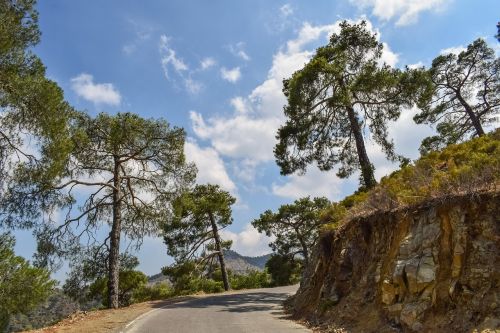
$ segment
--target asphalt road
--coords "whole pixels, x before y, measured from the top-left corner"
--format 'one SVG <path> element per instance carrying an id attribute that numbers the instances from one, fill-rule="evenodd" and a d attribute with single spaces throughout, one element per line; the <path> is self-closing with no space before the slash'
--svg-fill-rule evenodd
<path id="1" fill-rule="evenodd" d="M 241 291 L 223 294 L 200 297 L 164 306 L 146 313 L 127 325 L 123 333 L 158 333 L 162 332 L 183 333 L 228 333 L 249 332 L 268 333 L 298 333 L 313 332 L 286 318 L 282 310 L 281 303 L 288 296 L 296 291 L 297 286 L 284 287 Z"/>

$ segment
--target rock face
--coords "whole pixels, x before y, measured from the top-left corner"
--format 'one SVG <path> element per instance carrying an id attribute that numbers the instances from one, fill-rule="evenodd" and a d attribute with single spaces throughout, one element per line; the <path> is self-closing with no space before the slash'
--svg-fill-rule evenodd
<path id="1" fill-rule="evenodd" d="M 299 291 L 293 300 L 293 309 L 297 317 L 307 318 L 310 322 L 350 332 L 469 332 L 500 328 L 500 193 L 490 193 L 467 197 L 455 197 L 444 202 L 435 201 L 419 206 L 398 211 L 378 214 L 352 220 L 339 229 L 323 236 L 315 252 L 315 258 L 307 269 Z"/>

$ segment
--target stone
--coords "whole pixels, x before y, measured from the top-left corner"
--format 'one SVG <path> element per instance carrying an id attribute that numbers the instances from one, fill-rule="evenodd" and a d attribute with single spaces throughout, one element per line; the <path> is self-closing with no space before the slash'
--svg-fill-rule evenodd
<path id="1" fill-rule="evenodd" d="M 382 286 L 382 293 L 381 291 L 382 299 L 382 303 L 389 305 L 394 303 L 396 296 L 396 289 L 394 286 L 390 281 L 386 279 L 386 280 L 383 281 Z"/>

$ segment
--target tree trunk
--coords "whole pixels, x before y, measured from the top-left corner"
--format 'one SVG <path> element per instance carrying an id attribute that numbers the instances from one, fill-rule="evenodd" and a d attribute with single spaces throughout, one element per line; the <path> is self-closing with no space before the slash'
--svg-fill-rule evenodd
<path id="1" fill-rule="evenodd" d="M 477 135 L 480 136 L 484 135 L 485 133 L 479 120 L 474 112 L 470 106 L 463 98 L 460 93 L 461 92 L 457 92 L 457 97 L 460 102 L 465 109 L 475 129 Z"/>
<path id="2" fill-rule="evenodd" d="M 227 291 L 231 289 L 228 276 L 224 258 L 223 251 L 221 244 L 220 235 L 219 237 L 218 229 L 213 216 L 212 213 L 209 213 L 209 216 L 215 241 L 216 247 L 216 251 L 218 251 L 218 256 L 220 264 L 224 288 Z"/>
<path id="3" fill-rule="evenodd" d="M 359 120 L 356 113 L 352 107 L 348 107 L 347 110 L 351 128 L 354 136 L 360 165 L 361 169 L 362 177 L 365 185 L 368 190 L 376 185 L 376 181 L 374 175 L 374 171 L 371 163 L 368 157 L 366 150 Z"/>
<path id="4" fill-rule="evenodd" d="M 121 190 L 120 185 L 121 181 L 120 174 L 120 165 L 115 157 L 114 176 L 113 205 L 113 219 L 112 228 L 110 234 L 110 247 L 109 260 L 108 283 L 108 304 L 109 308 L 119 308 L 119 270 L 120 272 L 119 252 L 121 228 Z"/>
<path id="5" fill-rule="evenodd" d="M 309 260 L 309 253 L 308 248 L 302 237 L 300 235 L 298 228 L 294 228 L 297 235 L 297 237 L 302 248 L 302 253 L 304 257 L 304 265 L 307 266 L 308 266 Z"/>

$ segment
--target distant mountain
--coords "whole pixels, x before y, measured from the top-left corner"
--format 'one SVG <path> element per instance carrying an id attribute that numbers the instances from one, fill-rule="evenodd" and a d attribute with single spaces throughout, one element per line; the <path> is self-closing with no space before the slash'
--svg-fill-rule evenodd
<path id="1" fill-rule="evenodd" d="M 271 254 L 260 256 L 254 257 L 244 256 L 232 250 L 226 250 L 224 254 L 227 269 L 237 274 L 244 274 L 252 270 L 263 271 L 265 266 L 271 255 Z M 154 284 L 168 280 L 162 273 L 158 273 L 149 277 L 148 284 Z"/>
<path id="2" fill-rule="evenodd" d="M 226 264 L 227 268 L 235 273 L 239 274 L 243 274 L 247 272 L 252 270 L 263 271 L 267 262 L 270 258 L 271 254 L 255 257 L 244 256 L 232 250 L 227 250 L 224 254 L 226 260 Z"/>

